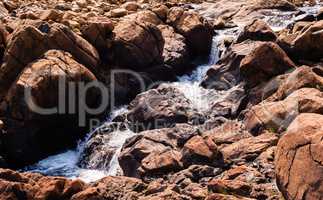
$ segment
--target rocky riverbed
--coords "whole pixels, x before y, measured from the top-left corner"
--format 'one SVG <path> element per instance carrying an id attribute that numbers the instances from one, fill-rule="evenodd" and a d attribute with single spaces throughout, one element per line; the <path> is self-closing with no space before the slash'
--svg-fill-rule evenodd
<path id="1" fill-rule="evenodd" d="M 111 0 L 2 0 L 0 4 L 0 200 L 131 200 L 236 200 L 240 199 L 275 200 L 312 200 L 323 199 L 323 155 L 322 151 L 323 99 L 323 2 L 312 0 L 215 0 L 208 1 L 182 0 L 161 1 L 153 0 L 125 1 Z"/>

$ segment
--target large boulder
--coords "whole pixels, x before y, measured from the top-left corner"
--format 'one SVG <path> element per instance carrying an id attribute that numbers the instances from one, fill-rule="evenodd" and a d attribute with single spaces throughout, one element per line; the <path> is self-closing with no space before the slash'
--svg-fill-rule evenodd
<path id="1" fill-rule="evenodd" d="M 286 76 L 286 77 L 279 85 L 275 93 L 268 98 L 264 98 L 267 102 L 272 101 L 278 101 L 282 100 L 292 93 L 293 92 L 301 88 L 315 88 L 319 90 L 322 90 L 323 86 L 322 68 L 319 66 L 315 67 L 301 66 Z M 266 90 L 270 90 L 272 88 L 269 86 L 267 86 Z"/>
<path id="2" fill-rule="evenodd" d="M 17 77 L 20 72 L 30 63 L 40 57 L 46 52 L 51 49 L 59 49 L 70 53 L 79 62 L 95 73 L 97 71 L 99 63 L 99 57 L 97 52 L 94 47 L 85 40 L 76 34 L 67 27 L 61 24 L 53 23 L 55 24 L 50 25 L 46 23 L 35 23 L 31 25 L 21 25 L 11 34 L 3 60 L 3 63 L 0 68 L 1 92 L 2 97 L 6 91 Z M 26 51 L 26 49 L 32 49 L 32 51 Z"/>
<path id="3" fill-rule="evenodd" d="M 174 7 L 169 10 L 167 19 L 167 23 L 174 27 L 177 32 L 183 35 L 186 39 L 190 49 L 192 55 L 208 55 L 210 51 L 212 43 L 212 38 L 213 34 L 210 26 L 207 21 L 203 18 L 196 12 L 192 11 L 188 11 L 182 8 L 178 7 Z"/>
<path id="4" fill-rule="evenodd" d="M 164 40 L 160 31 L 157 27 L 155 23 L 154 17 L 158 18 L 153 12 L 148 12 L 152 15 L 143 14 L 145 13 L 131 15 L 124 18 L 116 25 L 113 31 L 114 37 L 111 46 L 108 50 L 109 56 L 110 61 L 117 66 L 134 69 L 135 71 L 139 71 L 161 63 L 163 62 L 163 57 Z"/>
<path id="5" fill-rule="evenodd" d="M 322 182 L 323 178 L 322 176 L 323 172 L 322 165 L 322 144 L 321 140 L 323 132 L 322 133 L 323 115 L 304 113 L 297 117 L 288 128 L 286 133 L 280 140 L 278 144 L 275 159 L 277 179 L 277 184 L 284 196 L 286 200 L 299 200 L 304 199 L 313 200 L 322 198 L 323 187 Z"/>
<path id="6" fill-rule="evenodd" d="M 113 22 L 109 19 L 104 17 L 93 17 L 88 20 L 87 23 L 82 26 L 81 30 L 82 36 L 94 46 L 98 51 L 100 53 L 101 59 L 105 59 L 108 53 L 107 50 L 109 46 L 109 41 L 108 39 L 112 37 L 112 32 L 114 28 Z"/>
<path id="7" fill-rule="evenodd" d="M 241 80 L 239 67 L 242 60 L 244 58 L 248 55 L 262 43 L 260 42 L 255 42 L 248 40 L 244 41 L 244 42 L 232 45 L 226 52 L 226 54 L 218 61 L 216 65 L 212 66 L 207 72 L 201 83 L 202 87 L 210 89 L 223 90 L 227 90 L 238 84 Z"/>
<path id="8" fill-rule="evenodd" d="M 308 23 L 304 26 L 299 27 L 300 24 L 304 24 L 302 22 L 295 24 L 293 29 L 285 32 L 280 35 L 278 39 L 280 44 L 290 55 L 296 59 L 301 60 L 307 59 L 312 60 L 320 60 L 322 57 L 323 48 L 321 44 L 323 39 L 323 30 L 322 32 L 323 26 L 323 20 L 315 22 Z"/>
<path id="9" fill-rule="evenodd" d="M 295 68 L 295 64 L 293 62 L 281 48 L 276 44 L 272 42 L 263 42 L 257 47 L 241 61 L 240 67 L 240 71 L 242 78 L 246 80 L 247 84 L 251 87 L 255 86 L 260 83 L 268 80 L 273 77 L 283 73 L 288 70 Z"/>
<path id="10" fill-rule="evenodd" d="M 156 88 L 140 94 L 131 102 L 128 108 L 130 110 L 126 114 L 126 119 L 131 123 L 132 129 L 136 132 L 143 130 L 161 128 L 167 127 L 171 127 L 178 123 L 200 123 L 203 117 L 201 115 L 193 106 L 191 101 L 185 97 L 184 93 L 176 87 L 170 86 L 164 84 Z"/>
<path id="11" fill-rule="evenodd" d="M 175 31 L 171 26 L 163 25 L 159 25 L 158 28 L 159 28 L 161 32 L 165 42 L 163 52 L 163 57 L 164 63 L 174 67 L 175 71 L 178 73 L 180 73 L 186 70 L 190 60 L 189 51 L 189 50 L 185 42 L 185 38 L 181 35 L 175 32 Z"/>
<path id="12" fill-rule="evenodd" d="M 258 133 L 264 128 L 273 132 L 284 132 L 291 122 L 301 113 L 323 113 L 323 106 L 322 102 L 323 94 L 322 92 L 316 89 L 312 88 L 303 88 L 298 90 L 297 90 L 291 94 L 283 100 L 274 102 L 267 102 L 251 107 L 245 114 L 244 122 L 247 129 L 254 133 Z"/>
<path id="13" fill-rule="evenodd" d="M 127 141 L 124 145 L 119 158 L 119 162 L 124 174 L 127 176 L 144 178 L 145 177 L 157 177 L 166 173 L 175 172 L 183 168 L 181 149 L 187 140 L 188 140 L 193 136 L 197 135 L 196 131 L 193 127 L 186 124 L 177 125 L 173 128 L 168 128 L 145 131 Z"/>
<path id="14" fill-rule="evenodd" d="M 5 124 L 5 134 L 0 135 L 3 142 L 3 147 L 6 158 L 11 165 L 19 166 L 36 161 L 43 157 L 74 144 L 78 139 L 86 133 L 86 122 L 87 112 L 77 109 L 81 105 L 86 104 L 92 108 L 96 105 L 99 94 L 97 88 L 92 88 L 79 100 L 75 95 L 82 93 L 81 89 L 76 91 L 70 90 L 70 85 L 80 82 L 86 84 L 97 80 L 95 76 L 84 66 L 76 62 L 72 56 L 68 53 L 55 50 L 50 50 L 42 58 L 26 66 L 17 79 L 12 85 L 1 105 L 1 114 L 6 117 Z M 68 96 L 74 96 L 75 98 L 67 99 Z"/>

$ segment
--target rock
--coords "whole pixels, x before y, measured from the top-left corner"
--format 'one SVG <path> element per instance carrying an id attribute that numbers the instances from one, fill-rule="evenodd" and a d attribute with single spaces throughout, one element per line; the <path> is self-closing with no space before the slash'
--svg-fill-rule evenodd
<path id="1" fill-rule="evenodd" d="M 115 27 L 113 33 L 115 36 L 111 46 L 108 50 L 111 62 L 117 66 L 134 69 L 135 71 L 139 71 L 143 69 L 147 68 L 153 65 L 161 64 L 163 59 L 162 57 L 163 51 L 164 41 L 161 33 L 159 29 L 154 24 L 150 23 L 141 23 L 139 18 L 138 20 L 136 15 L 134 16 L 129 16 L 119 22 Z"/>
<path id="2" fill-rule="evenodd" d="M 218 61 L 216 65 L 211 67 L 207 72 L 201 84 L 202 87 L 210 89 L 223 90 L 227 90 L 237 85 L 241 81 L 240 74 L 240 69 L 239 71 L 241 61 L 255 49 L 260 46 L 261 42 L 255 42 L 248 40 L 241 43 L 235 44 L 230 47 L 225 55 Z"/>
<path id="3" fill-rule="evenodd" d="M 1 112 L 5 116 L 6 134 L 2 135 L 2 141 L 5 141 L 3 147 L 3 151 L 9 164 L 13 166 L 21 166 L 25 164 L 30 164 L 42 158 L 69 146 L 85 134 L 87 114 L 80 111 L 72 113 L 69 111 L 78 107 L 82 102 L 75 100 L 71 106 L 63 106 L 59 101 L 63 94 L 67 94 L 72 91 L 66 91 L 67 85 L 72 82 L 77 82 L 81 81 L 85 83 L 96 81 L 95 76 L 86 68 L 82 65 L 76 62 L 70 54 L 62 51 L 53 50 L 47 52 L 42 58 L 26 66 L 17 79 L 12 85 L 9 91 L 1 105 Z M 98 92 L 96 88 L 91 88 L 87 93 L 83 101 L 89 106 L 95 106 L 97 102 Z"/>
<path id="4" fill-rule="evenodd" d="M 62 20 L 63 14 L 63 13 L 58 10 L 52 9 L 50 10 L 46 10 L 42 12 L 39 18 L 40 19 L 44 21 L 49 21 L 51 20 L 56 22 L 60 22 Z"/>
<path id="5" fill-rule="evenodd" d="M 275 9 L 279 12 L 286 11 L 296 11 L 297 7 L 293 4 L 285 0 L 248 0 L 234 1 L 220 0 L 215 2 L 203 2 L 196 7 L 196 9 L 201 15 L 209 20 L 214 21 L 221 19 L 225 20 L 226 23 L 231 23 L 238 24 L 242 26 L 248 24 L 252 21 L 257 18 L 262 19 L 266 17 L 266 9 Z M 279 18 L 278 23 L 282 22 Z"/>
<path id="6" fill-rule="evenodd" d="M 286 130 L 290 123 L 301 113 L 322 113 L 322 92 L 316 89 L 312 88 L 303 88 L 296 91 L 291 94 L 285 99 L 281 101 L 273 102 L 269 102 L 262 104 L 257 105 L 249 109 L 246 113 L 244 118 L 244 122 L 247 129 L 254 133 L 258 133 L 264 128 L 273 132 L 278 132 L 280 133 Z"/>
<path id="7" fill-rule="evenodd" d="M 251 186 L 247 183 L 239 181 L 225 180 L 213 180 L 209 182 L 208 185 L 209 190 L 210 190 L 216 193 L 227 193 L 231 194 L 233 193 L 237 195 L 242 195 L 247 196 L 245 195 L 250 195 L 251 191 Z"/>
<path id="8" fill-rule="evenodd" d="M 176 88 L 171 86 L 167 86 L 167 84 L 163 84 L 156 89 L 149 90 L 146 92 L 140 94 L 132 101 L 128 107 L 129 111 L 126 115 L 127 120 L 131 123 L 135 132 L 152 129 L 168 127 L 172 127 L 178 123 L 185 123 L 189 122 L 194 123 L 199 123 L 204 118 L 193 107 L 192 103 L 188 100 L 180 90 Z"/>
<path id="9" fill-rule="evenodd" d="M 240 68 L 240 72 L 242 76 L 246 81 L 250 88 L 258 84 L 266 81 L 273 77 L 283 73 L 288 70 L 295 68 L 295 65 L 281 48 L 277 44 L 270 42 L 261 43 L 253 50 L 241 61 Z"/>
<path id="10" fill-rule="evenodd" d="M 124 145 L 119 158 L 120 165 L 123 171 L 126 176 L 146 178 L 144 177 L 156 177 L 167 174 L 167 173 L 179 171 L 183 166 L 181 159 L 181 149 L 187 140 L 188 140 L 193 136 L 197 134 L 195 129 L 193 127 L 186 124 L 178 124 L 173 128 L 169 128 L 159 129 L 141 132 L 140 134 L 127 141 Z"/>
<path id="11" fill-rule="evenodd" d="M 100 55 L 103 60 L 107 56 L 108 52 L 107 53 L 109 46 L 108 39 L 111 37 L 114 26 L 113 22 L 110 19 L 102 17 L 93 17 L 88 20 L 87 24 L 83 25 L 81 29 L 82 35 L 82 36 L 96 48 L 100 54 Z"/>
<path id="12" fill-rule="evenodd" d="M 154 6 L 152 9 L 152 10 L 158 17 L 164 21 L 166 21 L 168 12 L 169 10 L 169 8 L 163 4 L 161 4 Z"/>
<path id="13" fill-rule="evenodd" d="M 189 65 L 190 58 L 189 54 L 189 50 L 186 44 L 185 43 L 185 38 L 179 34 L 176 33 L 172 27 L 165 25 L 159 25 L 158 27 L 161 32 L 165 42 L 163 51 L 163 55 L 164 63 L 174 67 L 176 72 L 180 73 L 184 73 L 182 72 L 188 69 L 185 68 Z"/>
<path id="14" fill-rule="evenodd" d="M 79 62 L 95 73 L 98 69 L 99 61 L 99 55 L 92 45 L 91 45 L 85 40 L 71 31 L 70 29 L 63 25 L 54 23 L 55 24 L 50 25 L 46 23 L 39 23 L 41 24 L 29 25 L 23 25 L 18 28 L 11 34 L 11 38 L 8 42 L 7 49 L 3 59 L 3 63 L 0 68 L 1 96 L 3 96 L 7 90 L 25 66 L 42 56 L 47 50 L 54 49 L 62 50 L 68 52 Z M 27 49 L 33 49 L 33 51 L 24 51 Z M 19 54 L 19 57 L 14 56 Z"/>
<path id="15" fill-rule="evenodd" d="M 317 20 L 323 20 L 323 8 L 321 7 L 318 12 L 317 16 Z"/>
<path id="16" fill-rule="evenodd" d="M 121 7 L 126 9 L 128 11 L 136 11 L 141 7 L 135 2 L 130 2 L 132 1 L 128 2 L 127 2 L 121 5 Z"/>
<path id="17" fill-rule="evenodd" d="M 259 154 L 266 150 L 268 148 L 277 144 L 278 140 L 278 137 L 273 133 L 268 133 L 270 132 L 262 134 L 256 137 L 252 137 L 240 140 L 240 141 L 230 144 L 220 149 L 221 154 L 222 153 L 224 161 L 226 162 L 243 163 L 251 161 L 255 159 L 259 156 Z"/>
<path id="18" fill-rule="evenodd" d="M 192 164 L 193 163 L 209 164 L 216 162 L 219 158 L 220 153 L 219 152 L 216 145 L 212 140 L 207 138 L 205 139 L 200 136 L 195 136 L 186 142 L 184 146 L 182 151 L 184 164 L 188 166 Z"/>
<path id="19" fill-rule="evenodd" d="M 186 39 L 190 49 L 192 55 L 208 55 L 210 51 L 212 43 L 212 37 L 213 33 L 207 21 L 200 16 L 196 12 L 190 11 L 186 11 L 182 8 L 178 7 L 174 7 L 169 10 L 167 19 L 167 23 L 173 26 L 177 32 L 183 35 Z"/>
<path id="20" fill-rule="evenodd" d="M 110 11 L 111 17 L 119 18 L 124 16 L 127 15 L 127 10 L 124 8 L 117 8 L 115 9 L 114 9 Z"/>
<path id="21" fill-rule="evenodd" d="M 243 30 L 240 34 L 237 39 L 238 44 L 239 43 L 243 41 L 248 39 L 252 40 L 261 41 L 275 41 L 277 37 L 276 35 L 270 27 L 269 25 L 268 25 L 263 21 L 259 19 L 255 19 L 249 24 L 245 26 Z"/>
<path id="22" fill-rule="evenodd" d="M 0 64 L 2 63 L 4 54 L 6 48 L 7 42 L 8 33 L 3 26 L 0 26 Z"/>
<path id="23" fill-rule="evenodd" d="M 5 169 L 0 169 L 0 198 L 4 200 L 15 199 L 37 199 L 41 200 L 53 198 L 54 199 L 69 199 L 75 194 L 81 191 L 85 188 L 85 184 L 79 180 L 69 180 L 64 178 L 56 177 L 45 177 L 39 174 L 27 173 L 20 173 L 13 171 Z"/>
<path id="24" fill-rule="evenodd" d="M 319 45 L 322 41 L 322 35 L 323 21 L 313 22 L 303 28 L 299 30 L 296 30 L 292 32 L 288 32 L 280 35 L 278 39 L 280 46 L 294 58 L 298 60 L 302 60 L 306 59 L 311 60 L 318 60 L 322 58 L 322 54 L 323 50 L 321 45 Z M 296 24 L 294 27 L 295 28 Z"/>
<path id="25" fill-rule="evenodd" d="M 140 195 L 145 189 L 147 186 L 141 180 L 133 178 L 123 177 L 106 177 L 96 182 L 88 187 L 82 191 L 72 196 L 71 200 L 85 200 L 108 199 L 115 200 L 120 199 L 138 199 Z"/>
<path id="26" fill-rule="evenodd" d="M 293 73 L 288 74 L 284 81 L 282 81 L 276 91 L 273 95 L 266 99 L 266 101 L 279 101 L 284 99 L 293 92 L 299 89 L 304 88 L 315 88 L 319 90 L 322 90 L 323 86 L 323 78 L 320 73 L 320 68 L 313 67 L 313 68 L 306 66 L 302 66 L 291 72 Z"/>
<path id="27" fill-rule="evenodd" d="M 321 144 L 323 116 L 318 114 L 303 113 L 298 116 L 291 124 L 288 128 L 286 133 L 280 140 L 278 144 L 275 159 L 277 179 L 277 185 L 287 200 L 294 199 L 294 200 L 307 199 L 317 199 L 321 198 L 321 193 L 323 189 L 321 184 L 322 178 L 322 169 L 321 164 L 322 156 L 321 152 L 322 146 Z"/>

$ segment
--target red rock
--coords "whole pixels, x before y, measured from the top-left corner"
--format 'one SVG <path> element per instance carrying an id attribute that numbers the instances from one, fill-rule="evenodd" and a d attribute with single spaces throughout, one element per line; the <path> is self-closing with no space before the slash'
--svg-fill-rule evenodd
<path id="1" fill-rule="evenodd" d="M 322 182 L 322 145 L 321 141 L 322 135 L 322 127 L 323 119 L 322 115 L 305 113 L 297 117 L 288 128 L 287 132 L 280 140 L 278 144 L 275 160 L 277 179 L 277 183 L 286 200 L 296 200 L 305 199 L 312 200 L 321 198 L 323 189 L 321 182 Z"/>
<path id="2" fill-rule="evenodd" d="M 239 43 L 245 40 L 249 39 L 259 41 L 275 41 L 277 37 L 276 35 L 270 27 L 270 26 L 266 24 L 267 23 L 259 19 L 255 19 L 257 20 L 254 20 L 249 24 L 245 26 L 243 31 L 240 34 L 237 39 L 238 44 Z"/>
<path id="3" fill-rule="evenodd" d="M 58 111 L 52 113 L 46 114 L 38 108 L 59 108 L 59 100 L 58 96 L 65 92 L 67 93 L 67 88 L 59 89 L 59 80 L 65 78 L 65 84 L 81 81 L 87 83 L 96 80 L 95 76 L 84 66 L 76 62 L 72 56 L 68 53 L 55 50 L 50 50 L 42 58 L 27 66 L 25 68 L 17 79 L 13 84 L 1 105 L 1 111 L 6 117 L 6 133 L 2 140 L 5 141 L 4 150 L 10 164 L 19 165 L 34 162 L 46 155 L 52 153 L 73 143 L 83 134 L 84 128 L 80 128 L 81 121 L 78 120 L 78 112 L 68 114 L 69 107 L 67 106 L 63 114 L 58 115 Z M 98 94 L 96 89 L 89 90 L 85 101 L 90 105 L 94 105 Z M 25 90 L 30 91 L 31 97 L 26 96 Z M 76 99 L 73 105 L 78 106 L 78 102 Z M 32 100 L 35 105 L 26 102 Z M 56 124 L 60 124 L 59 128 Z"/>
<path id="4" fill-rule="evenodd" d="M 240 67 L 240 71 L 242 76 L 246 81 L 250 87 L 256 86 L 258 84 L 262 82 L 267 81 L 271 78 L 278 75 L 283 73 L 288 70 L 295 68 L 295 65 L 290 59 L 287 55 L 277 44 L 270 42 L 264 42 L 257 47 L 241 61 Z"/>

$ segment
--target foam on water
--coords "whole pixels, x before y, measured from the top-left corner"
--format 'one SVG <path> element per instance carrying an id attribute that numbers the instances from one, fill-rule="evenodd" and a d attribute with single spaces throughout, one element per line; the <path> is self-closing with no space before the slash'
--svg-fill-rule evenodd
<path id="1" fill-rule="evenodd" d="M 112 147 L 116 150 L 111 160 L 109 161 L 107 170 L 95 169 L 82 169 L 77 165 L 87 143 L 94 131 L 88 134 L 86 138 L 82 141 L 80 141 L 77 148 L 73 150 L 69 150 L 60 154 L 54 155 L 42 160 L 37 163 L 22 170 L 23 171 L 37 172 L 47 175 L 62 176 L 74 179 L 75 178 L 79 178 L 86 182 L 92 182 L 109 175 L 117 175 L 120 169 L 118 159 L 119 154 L 123 145 L 127 139 L 135 135 L 136 134 L 129 130 L 117 131 L 111 133 L 111 138 L 106 142 L 107 147 Z M 208 63 L 201 65 L 190 74 L 178 77 L 178 82 L 172 83 L 171 84 L 183 92 L 186 98 L 190 100 L 195 108 L 200 111 L 206 111 L 211 107 L 210 96 L 213 100 L 218 99 L 220 102 L 222 94 L 212 90 L 208 90 L 200 87 L 200 83 L 208 69 L 217 62 L 219 58 L 218 46 L 218 42 L 224 38 L 236 34 L 236 29 L 230 29 L 228 30 L 219 32 L 217 36 L 213 38 L 213 42 L 212 47 L 208 61 Z M 275 30 L 279 30 L 292 23 L 295 13 L 271 10 L 270 14 L 265 19 Z M 123 107 L 112 112 L 106 122 L 110 121 L 115 117 L 127 111 L 126 107 Z M 302 8 L 306 13 L 315 14 L 320 6 L 315 6 L 313 7 L 306 7 Z M 102 162 L 99 156 L 97 162 Z"/>

